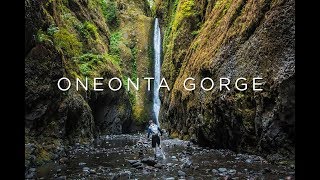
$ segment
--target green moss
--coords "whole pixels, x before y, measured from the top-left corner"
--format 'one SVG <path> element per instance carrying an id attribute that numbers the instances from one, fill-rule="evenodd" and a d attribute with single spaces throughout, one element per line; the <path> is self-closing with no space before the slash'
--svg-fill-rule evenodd
<path id="1" fill-rule="evenodd" d="M 179 133 L 177 131 L 173 131 L 172 133 L 171 131 L 170 137 L 173 138 L 178 138 L 179 137 Z"/>
<path id="2" fill-rule="evenodd" d="M 230 0 L 221 0 L 217 1 L 213 9 L 214 9 L 218 12 L 219 9 L 221 9 L 218 17 L 216 21 L 215 22 L 214 27 L 218 27 L 222 21 L 223 16 L 225 15 L 230 7 L 232 1 Z"/>
<path id="3" fill-rule="evenodd" d="M 183 20 L 183 19 L 188 18 L 188 17 L 197 15 L 197 11 L 194 8 L 195 5 L 194 0 L 188 0 L 184 1 L 181 1 L 178 6 L 178 9 L 175 15 L 174 20 L 172 24 L 172 29 L 173 31 L 177 30 L 178 27 Z"/>
<path id="4" fill-rule="evenodd" d="M 119 31 L 115 32 L 113 32 L 110 37 L 110 53 L 111 55 L 115 55 L 119 56 L 120 55 L 120 51 L 119 44 L 122 39 L 122 33 Z"/>
<path id="5" fill-rule="evenodd" d="M 197 36 L 199 34 L 199 30 L 195 30 L 197 31 L 193 31 L 191 34 L 194 36 Z"/>
<path id="6" fill-rule="evenodd" d="M 51 37 L 41 30 L 40 29 L 37 33 L 36 37 L 36 41 L 39 43 L 48 43 L 53 44 L 53 41 L 52 43 Z"/>
<path id="7" fill-rule="evenodd" d="M 100 3 L 103 14 L 105 16 L 107 24 L 112 27 L 118 27 L 120 23 L 119 17 L 119 13 L 118 11 L 116 2 L 115 2 L 108 0 L 101 0 Z"/>
<path id="8" fill-rule="evenodd" d="M 117 68 L 120 73 L 120 68 L 121 70 L 120 65 L 120 59 L 118 55 L 111 55 L 106 53 L 105 55 L 104 53 L 104 58 L 109 61 L 113 64 L 115 68 Z"/>
<path id="9" fill-rule="evenodd" d="M 102 55 L 98 55 L 89 53 L 88 54 L 84 54 L 76 58 L 75 59 L 75 60 L 79 66 L 80 73 L 85 76 L 90 76 L 91 72 L 94 68 L 96 66 L 104 60 L 104 57 Z"/>
<path id="10" fill-rule="evenodd" d="M 99 54 L 85 53 L 87 54 L 83 54 L 80 56 L 73 58 L 76 63 L 77 64 L 78 64 L 81 75 L 86 76 L 90 76 L 92 75 L 94 71 L 98 70 L 99 68 L 102 64 L 106 64 L 109 62 L 111 62 L 112 66 L 112 68 L 116 68 L 120 73 L 120 69 L 119 62 L 120 60 L 118 56 L 111 55 L 106 53 L 104 54 Z"/>
<path id="11" fill-rule="evenodd" d="M 52 36 L 57 32 L 59 31 L 59 27 L 56 26 L 52 24 L 52 25 L 49 26 L 47 30 L 47 34 L 51 36 Z"/>
<path id="12" fill-rule="evenodd" d="M 82 48 L 82 44 L 78 39 L 76 35 L 76 34 L 70 32 L 66 29 L 65 28 L 61 28 L 60 30 L 53 34 L 54 42 L 54 44 L 64 52 L 69 57 L 79 56 L 81 54 Z"/>
<path id="13" fill-rule="evenodd" d="M 78 32 L 79 33 L 81 37 L 86 39 L 91 38 L 96 39 L 98 36 L 98 32 L 97 27 L 93 24 L 87 21 L 83 22 L 85 23 L 81 23 L 76 26 L 75 27 Z"/>
<path id="14" fill-rule="evenodd" d="M 184 141 L 186 141 L 190 140 L 190 136 L 188 135 L 184 135 L 183 138 Z"/>
<path id="15" fill-rule="evenodd" d="M 41 149 L 40 147 L 39 152 L 36 157 L 37 157 L 35 163 L 39 165 L 44 164 L 46 162 L 50 161 L 50 155 L 47 151 L 42 148 Z"/>
<path id="16" fill-rule="evenodd" d="M 138 49 L 135 47 L 131 49 L 131 52 L 133 56 L 132 63 L 132 71 L 131 76 L 134 81 L 136 81 L 137 77 L 137 64 L 136 66 L 137 61 L 137 57 Z"/>

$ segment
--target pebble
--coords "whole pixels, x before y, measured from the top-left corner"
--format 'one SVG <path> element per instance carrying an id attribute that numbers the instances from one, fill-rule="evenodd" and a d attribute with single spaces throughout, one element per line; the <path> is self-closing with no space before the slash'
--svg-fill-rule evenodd
<path id="1" fill-rule="evenodd" d="M 236 170 L 235 169 L 231 169 L 227 172 L 231 175 L 232 175 L 236 174 Z"/>
<path id="2" fill-rule="evenodd" d="M 57 180 L 66 180 L 67 179 L 66 176 L 59 176 L 59 177 L 55 179 Z"/>
<path id="3" fill-rule="evenodd" d="M 212 169 L 212 173 L 217 174 L 218 172 L 218 170 L 214 169 Z"/>
<path id="4" fill-rule="evenodd" d="M 83 167 L 83 171 L 89 171 L 91 169 L 88 167 Z"/>
<path id="5" fill-rule="evenodd" d="M 142 163 L 138 161 L 139 162 L 137 162 L 131 165 L 133 166 L 131 167 L 135 167 L 142 166 Z"/>
<path id="6" fill-rule="evenodd" d="M 32 172 L 36 172 L 36 168 L 30 168 L 29 171 Z"/>
<path id="7" fill-rule="evenodd" d="M 218 171 L 221 172 L 226 172 L 228 170 L 225 168 L 218 168 Z"/>
<path id="8" fill-rule="evenodd" d="M 178 171 L 178 175 L 179 177 L 183 177 L 187 174 L 186 173 L 180 170 Z"/>
<path id="9" fill-rule="evenodd" d="M 83 162 L 81 162 L 80 161 L 79 166 L 83 166 L 87 164 Z"/>
<path id="10" fill-rule="evenodd" d="M 155 168 L 162 169 L 162 165 L 158 163 L 154 165 Z"/>
<path id="11" fill-rule="evenodd" d="M 89 172 L 92 174 L 96 174 L 96 171 L 94 169 L 90 169 Z"/>
<path id="12" fill-rule="evenodd" d="M 175 180 L 175 178 L 173 177 L 169 177 L 169 178 L 164 179 L 166 180 Z"/>
<path id="13" fill-rule="evenodd" d="M 28 179 L 34 178 L 35 174 L 36 173 L 30 173 L 26 175 L 25 178 Z"/>

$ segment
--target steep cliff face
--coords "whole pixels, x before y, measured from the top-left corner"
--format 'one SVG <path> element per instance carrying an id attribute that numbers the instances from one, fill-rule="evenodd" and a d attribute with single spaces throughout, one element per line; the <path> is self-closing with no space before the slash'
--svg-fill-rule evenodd
<path id="1" fill-rule="evenodd" d="M 291 0 L 276 1 L 268 0 L 238 0 L 234 1 L 226 0 L 208 1 L 178 0 L 174 1 L 162 0 L 156 2 L 158 7 L 157 14 L 162 20 L 164 42 L 163 46 L 164 52 L 162 75 L 169 80 L 170 92 L 162 91 L 162 104 L 160 114 L 160 119 L 173 136 L 196 141 L 202 145 L 218 148 L 228 148 L 237 151 L 257 152 L 266 156 L 271 160 L 282 158 L 289 159 L 294 158 L 295 136 L 295 50 L 295 3 Z M 231 87 L 230 91 L 225 90 L 219 91 L 219 77 L 227 77 L 231 79 L 231 86 L 239 76 L 247 78 L 248 90 L 240 92 Z M 205 91 L 200 88 L 200 80 L 208 76 L 215 81 L 215 88 L 210 91 Z M 252 77 L 262 77 L 265 83 L 262 92 L 252 92 Z M 195 77 L 196 89 L 193 91 L 186 91 L 183 86 L 183 82 L 188 77 Z"/>
<path id="2" fill-rule="evenodd" d="M 140 94 L 129 93 L 124 85 L 118 92 L 112 92 L 108 86 L 108 81 L 113 77 L 120 77 L 124 84 L 127 77 L 148 76 L 149 54 L 149 32 L 151 21 L 149 9 L 146 1 L 104 0 L 66 0 L 50 0 L 46 1 L 32 0 L 25 0 L 25 18 L 26 22 L 25 29 L 25 104 L 26 166 L 38 165 L 50 160 L 58 158 L 57 153 L 63 154 L 63 148 L 65 144 L 83 143 L 91 141 L 97 134 L 115 134 L 131 132 L 133 123 L 137 124 L 145 122 L 148 116 L 141 120 L 142 113 L 148 110 L 148 93 L 141 92 Z M 71 82 L 71 88 L 67 91 L 58 90 L 57 81 L 63 77 L 68 77 Z M 93 91 L 93 77 L 103 77 L 103 92 Z M 82 88 L 77 92 L 75 79 L 78 78 L 85 82 L 85 76 L 89 79 L 89 87 L 87 92 Z M 145 83 L 140 88 L 146 90 Z M 137 109 L 140 105 L 145 108 Z M 64 87 L 68 86 L 65 81 Z"/>

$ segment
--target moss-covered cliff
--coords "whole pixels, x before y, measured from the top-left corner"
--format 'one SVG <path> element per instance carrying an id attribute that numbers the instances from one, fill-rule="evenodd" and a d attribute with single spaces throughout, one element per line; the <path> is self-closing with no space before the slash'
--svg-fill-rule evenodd
<path id="1" fill-rule="evenodd" d="M 204 0 L 197 1 L 193 0 L 157 0 L 156 15 L 161 18 L 164 42 L 163 41 L 164 58 L 162 68 L 162 74 L 168 81 L 171 91 L 161 91 L 162 103 L 160 114 L 160 120 L 173 136 L 177 136 L 184 139 L 191 139 L 203 145 L 218 148 L 228 148 L 237 151 L 257 152 L 266 156 L 271 160 L 282 158 L 289 159 L 294 158 L 295 136 L 295 50 L 295 2 L 291 0 L 216 0 L 212 1 Z M 220 92 L 218 87 L 206 92 L 200 89 L 199 81 L 205 77 L 209 77 L 218 82 L 220 77 L 229 77 L 232 85 L 238 76 L 250 79 L 254 77 L 262 77 L 265 82 L 262 92 L 253 92 L 251 88 L 246 91 L 241 92 L 234 89 Z M 183 81 L 188 77 L 194 77 L 198 83 L 195 91 L 186 91 L 183 86 Z M 252 88 L 252 82 L 247 85 Z"/>
<path id="2" fill-rule="evenodd" d="M 112 91 L 107 87 L 109 78 L 118 77 L 125 83 L 127 77 L 136 78 L 150 75 L 149 38 L 152 22 L 151 13 L 147 1 L 110 0 L 47 0 L 43 1 L 37 0 L 25 0 L 25 18 L 26 22 L 25 29 L 25 101 L 26 165 L 39 164 L 57 158 L 56 153 L 64 154 L 63 148 L 65 144 L 83 143 L 91 141 L 97 134 L 112 134 L 127 133 L 137 129 L 132 126 L 144 124 L 150 116 L 150 101 L 149 94 L 146 90 L 146 84 L 141 84 L 139 92 L 127 92 L 125 85 L 117 92 Z M 58 89 L 57 82 L 62 77 L 67 77 L 73 82 L 70 90 L 64 92 Z M 76 92 L 75 83 L 75 78 L 79 78 L 84 81 L 86 76 L 89 80 L 89 91 L 81 90 Z M 93 91 L 93 77 L 103 77 L 105 86 L 102 92 Z"/>

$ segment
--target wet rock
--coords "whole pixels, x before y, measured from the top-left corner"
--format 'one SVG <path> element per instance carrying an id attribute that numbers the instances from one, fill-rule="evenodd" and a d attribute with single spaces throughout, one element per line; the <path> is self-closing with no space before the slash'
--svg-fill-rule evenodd
<path id="1" fill-rule="evenodd" d="M 35 178 L 35 172 L 31 172 L 24 177 L 27 179 L 31 179 Z"/>
<path id="2" fill-rule="evenodd" d="M 63 157 L 59 159 L 59 163 L 63 164 L 67 162 L 66 161 L 69 159 L 65 157 Z"/>
<path id="3" fill-rule="evenodd" d="M 271 171 L 272 170 L 268 168 L 264 168 L 262 172 L 262 173 L 267 174 L 265 173 L 270 173 Z"/>
<path id="4" fill-rule="evenodd" d="M 286 175 L 285 180 L 290 180 L 295 179 L 291 176 L 287 176 Z"/>
<path id="5" fill-rule="evenodd" d="M 229 176 L 224 176 L 224 180 L 231 180 L 233 179 Z"/>
<path id="6" fill-rule="evenodd" d="M 236 170 L 234 169 L 230 169 L 228 172 L 228 174 L 232 175 L 236 174 Z"/>
<path id="7" fill-rule="evenodd" d="M 144 169 L 143 169 L 142 174 L 146 175 L 150 173 L 146 170 Z"/>
<path id="8" fill-rule="evenodd" d="M 225 168 L 218 168 L 218 171 L 222 173 L 227 171 L 227 169 Z"/>
<path id="9" fill-rule="evenodd" d="M 145 158 L 141 160 L 141 162 L 150 166 L 153 166 L 158 162 L 153 159 L 149 158 Z"/>
<path id="10" fill-rule="evenodd" d="M 146 170 L 150 170 L 150 171 L 154 169 L 154 167 L 152 166 L 146 166 L 145 168 Z"/>
<path id="11" fill-rule="evenodd" d="M 139 166 L 142 166 L 142 163 L 138 161 L 139 162 L 135 162 L 137 163 L 132 164 L 132 167 L 136 167 L 135 168 Z"/>
<path id="12" fill-rule="evenodd" d="M 30 168 L 29 171 L 32 172 L 36 172 L 36 168 Z"/>
<path id="13" fill-rule="evenodd" d="M 245 162 L 248 163 L 252 163 L 252 159 L 246 159 Z"/>
<path id="14" fill-rule="evenodd" d="M 212 169 L 212 173 L 217 174 L 218 174 L 219 171 L 215 169 Z"/>
<path id="15" fill-rule="evenodd" d="M 67 179 L 66 176 L 59 176 L 59 177 L 55 179 L 57 180 L 66 180 Z"/>
<path id="16" fill-rule="evenodd" d="M 182 163 L 182 168 L 190 168 L 192 164 L 192 161 L 190 159 L 186 158 L 184 159 L 182 159 L 183 165 Z"/>
<path id="17" fill-rule="evenodd" d="M 187 174 L 186 173 L 180 170 L 178 171 L 178 175 L 179 177 L 183 177 Z"/>
<path id="18" fill-rule="evenodd" d="M 90 168 L 88 167 L 83 167 L 82 171 L 83 170 L 85 172 L 89 172 L 90 170 Z"/>
<path id="19" fill-rule="evenodd" d="M 157 163 L 157 164 L 154 165 L 155 168 L 162 169 L 162 164 Z"/>
<path id="20" fill-rule="evenodd" d="M 139 160 L 126 160 L 131 164 L 136 164 L 134 163 L 139 162 Z"/>
<path id="21" fill-rule="evenodd" d="M 169 177 L 164 180 L 175 180 L 175 178 L 173 177 Z"/>
<path id="22" fill-rule="evenodd" d="M 173 165 L 172 163 L 167 163 L 166 165 L 169 167 Z"/>
<path id="23" fill-rule="evenodd" d="M 120 172 L 112 177 L 112 180 L 129 179 L 130 179 L 131 173 L 132 175 L 131 171 L 123 171 L 125 172 Z"/>
<path id="24" fill-rule="evenodd" d="M 80 161 L 79 166 L 83 166 L 87 164 L 83 162 L 81 162 Z"/>
<path id="25" fill-rule="evenodd" d="M 93 169 L 91 169 L 89 170 L 90 174 L 96 174 L 96 171 Z"/>

